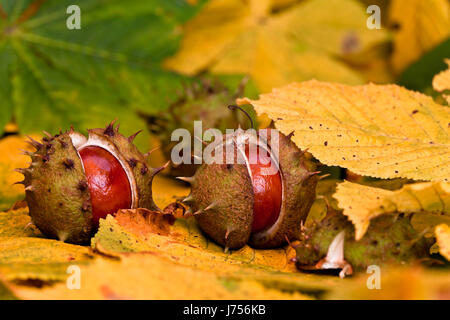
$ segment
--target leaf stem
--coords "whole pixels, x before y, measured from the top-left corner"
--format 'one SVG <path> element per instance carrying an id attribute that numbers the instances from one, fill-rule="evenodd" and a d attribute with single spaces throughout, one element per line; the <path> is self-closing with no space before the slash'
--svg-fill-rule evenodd
<path id="1" fill-rule="evenodd" d="M 0 19 L 5 20 L 7 20 L 7 13 L 6 13 L 0 3 Z"/>
<path id="2" fill-rule="evenodd" d="M 231 110 L 235 110 L 237 109 L 241 111 L 247 116 L 250 121 L 251 125 L 251 128 L 254 129 L 254 124 L 252 119 L 248 113 L 242 108 L 236 105 L 230 105 L 227 107 Z"/>

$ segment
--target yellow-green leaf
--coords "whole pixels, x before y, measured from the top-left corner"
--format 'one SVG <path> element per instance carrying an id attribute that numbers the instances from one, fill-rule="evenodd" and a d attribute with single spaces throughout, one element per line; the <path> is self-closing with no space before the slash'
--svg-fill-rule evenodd
<path id="1" fill-rule="evenodd" d="M 345 181 L 339 184 L 336 192 L 334 196 L 338 201 L 339 207 L 343 209 L 343 214 L 349 217 L 355 227 L 355 237 L 357 241 L 362 238 L 367 230 L 370 220 L 382 214 L 389 213 L 418 213 L 424 211 L 438 215 L 445 215 L 450 216 L 450 184 L 446 183 L 435 183 L 431 182 L 410 184 L 405 185 L 401 189 L 394 191 L 387 190 L 366 186 Z"/>
<path id="2" fill-rule="evenodd" d="M 77 290 L 69 290 L 64 282 L 49 288 L 41 289 L 35 289 L 17 286 L 12 286 L 13 293 L 22 299 L 109 299 L 113 300 L 132 299 L 260 299 L 308 299 L 309 297 L 299 293 L 284 292 L 265 288 L 259 283 L 252 281 L 240 281 L 221 277 L 209 272 L 201 271 L 177 264 L 154 254 L 123 256 L 120 261 L 102 259 L 98 259 L 90 265 L 81 267 L 81 288 Z"/>
<path id="3" fill-rule="evenodd" d="M 28 167 L 27 161 L 30 161 L 29 157 L 21 154 L 21 149 L 29 151 L 35 151 L 32 147 L 26 143 L 24 138 L 17 136 L 11 136 L 0 140 L 0 211 L 9 209 L 14 202 L 24 197 L 24 187 L 21 185 L 15 185 L 13 184 L 24 179 L 20 173 L 14 171 L 14 169 Z"/>
<path id="4" fill-rule="evenodd" d="M 153 197 L 155 202 L 160 208 L 164 208 L 175 201 L 180 198 L 184 198 L 189 192 L 190 188 L 184 185 L 173 179 L 171 179 L 160 174 L 160 175 L 155 176 L 152 186 L 153 192 Z"/>
<path id="5" fill-rule="evenodd" d="M 28 209 L 29 208 L 25 207 L 14 210 L 12 209 L 8 211 L 4 212 L 0 212 L 0 237 L 42 237 L 41 232 L 32 224 L 30 216 L 28 214 Z"/>
<path id="6" fill-rule="evenodd" d="M 306 80 L 311 78 L 355 84 L 364 82 L 362 77 L 339 59 L 361 53 L 375 45 L 386 40 L 386 32 L 382 30 L 369 30 L 366 26 L 367 17 L 363 6 L 355 0 L 316 0 L 304 1 L 275 13 L 273 9 L 277 7 L 277 3 L 267 0 L 242 1 L 238 0 L 212 0 L 206 4 L 202 11 L 184 26 L 184 37 L 179 52 L 173 57 L 168 59 L 165 64 L 167 68 L 189 75 L 197 74 L 207 69 L 218 74 L 250 74 L 260 89 L 266 91 L 275 86 L 284 85 L 292 81 Z"/>
<path id="7" fill-rule="evenodd" d="M 450 5 L 448 0 L 409 0 L 407 3 L 402 0 L 392 0 L 389 11 L 389 18 L 390 24 L 397 27 L 397 31 L 393 34 L 394 44 L 394 49 L 391 60 L 392 66 L 395 72 L 399 73 L 407 66 L 421 57 L 426 52 L 447 38 L 450 34 Z"/>
<path id="8" fill-rule="evenodd" d="M 373 85 L 352 86 L 328 83 L 313 80 L 300 83 L 294 83 L 274 90 L 270 93 L 261 95 L 259 100 L 238 99 L 239 104 L 253 104 L 258 114 L 266 114 L 275 122 L 275 126 L 286 135 L 294 132 L 292 139 L 302 150 L 308 148 L 313 155 L 324 164 L 345 167 L 358 174 L 382 178 L 408 178 L 416 180 L 450 181 L 450 109 L 434 102 L 431 98 L 395 85 Z"/>
<path id="9" fill-rule="evenodd" d="M 338 287 L 332 288 L 330 292 L 324 296 L 325 299 L 333 299 L 384 300 L 448 300 L 450 297 L 450 273 L 445 271 L 441 272 L 410 266 L 402 268 L 381 268 L 379 274 L 374 273 L 370 274 L 362 274 L 358 276 L 352 281 L 347 282 Z M 378 275 L 380 276 L 379 281 L 379 289 L 376 288 Z"/>
<path id="10" fill-rule="evenodd" d="M 117 218 L 110 216 L 100 222 L 100 228 L 92 242 L 92 246 L 102 253 L 113 256 L 121 257 L 136 254 L 147 254 L 151 253 L 188 267 L 236 279 L 255 280 L 273 288 L 291 290 L 325 290 L 326 286 L 335 283 L 338 279 L 327 276 L 308 275 L 298 272 L 291 259 L 295 257 L 295 251 L 289 247 L 285 248 L 262 250 L 256 250 L 246 246 L 239 250 L 224 253 L 223 248 L 208 240 L 199 229 L 194 219 L 177 219 L 171 228 L 169 234 L 146 233 L 141 231 L 151 228 L 141 227 L 143 223 L 152 223 L 150 218 L 141 219 L 132 216 L 143 213 L 130 211 L 122 211 Z"/>
<path id="11" fill-rule="evenodd" d="M 37 279 L 45 281 L 64 280 L 67 278 L 67 267 L 73 264 L 81 265 L 87 263 L 93 258 L 89 248 L 64 243 L 60 241 L 54 240 L 26 237 L 0 237 L 0 275 L 7 280 L 18 280 Z"/>

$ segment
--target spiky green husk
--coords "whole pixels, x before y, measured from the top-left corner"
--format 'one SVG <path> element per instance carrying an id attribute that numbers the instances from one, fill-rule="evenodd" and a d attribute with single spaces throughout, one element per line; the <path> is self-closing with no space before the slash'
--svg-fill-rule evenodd
<path id="1" fill-rule="evenodd" d="M 279 218 L 275 224 L 268 229 L 255 234 L 250 234 L 253 221 L 253 210 L 254 196 L 252 182 L 247 166 L 240 164 L 229 165 L 203 164 L 190 181 L 192 188 L 192 192 L 185 201 L 189 204 L 202 230 L 217 242 L 227 248 L 239 248 L 248 243 L 255 247 L 262 248 L 268 248 L 280 246 L 288 240 L 295 240 L 300 233 L 301 223 L 306 217 L 315 198 L 315 189 L 318 178 L 310 169 L 304 160 L 304 154 L 285 136 L 280 133 L 279 148 L 280 157 L 279 162 L 283 184 L 283 202 Z M 271 143 L 269 134 L 267 144 L 270 148 Z"/>
<path id="2" fill-rule="evenodd" d="M 283 184 L 283 202 L 280 215 L 284 215 L 269 229 L 252 235 L 250 239 L 250 244 L 255 247 L 262 248 L 270 248 L 279 246 L 285 243 L 286 239 L 295 241 L 300 233 L 301 225 L 306 218 L 315 199 L 316 193 L 316 186 L 319 179 L 311 162 L 305 160 L 305 155 L 291 140 L 291 139 L 280 133 L 279 136 L 279 164 L 282 176 Z M 271 145 L 271 135 L 269 132 L 267 143 Z"/>
<path id="3" fill-rule="evenodd" d="M 409 263 L 428 256 L 429 250 L 432 243 L 427 239 L 418 234 L 411 225 L 410 218 L 391 214 L 386 214 L 373 219 L 364 237 L 360 240 L 356 242 L 353 224 L 341 212 L 330 211 L 324 219 L 309 228 L 304 228 L 301 233 L 300 242 L 296 247 L 297 259 L 297 266 L 301 269 L 305 267 L 313 266 L 326 256 L 329 247 L 334 238 L 343 230 L 345 230 L 344 253 L 345 260 L 357 271 L 365 271 L 369 265 L 381 265 L 397 263 Z"/>
<path id="4" fill-rule="evenodd" d="M 177 142 L 171 143 L 171 136 L 173 131 L 179 128 L 187 129 L 194 138 L 194 121 L 202 121 L 203 129 L 216 128 L 224 132 L 228 128 L 233 128 L 238 123 L 242 116 L 235 112 L 230 112 L 225 106 L 235 103 L 236 98 L 242 96 L 245 85 L 244 80 L 236 92 L 232 92 L 219 81 L 202 80 L 187 86 L 176 101 L 169 106 L 168 110 L 160 113 L 155 116 L 144 116 L 147 120 L 150 131 L 156 136 L 162 152 L 166 160 L 171 159 L 171 153 L 172 149 Z M 173 176 L 192 176 L 200 165 L 190 164 L 182 164 L 180 165 L 171 165 L 169 170 L 166 172 Z M 194 145 L 194 139 L 190 142 Z"/>
<path id="5" fill-rule="evenodd" d="M 246 166 L 239 164 L 232 165 L 220 164 L 212 164 L 201 166 L 195 175 L 195 179 L 192 185 L 192 202 L 191 208 L 201 229 L 218 243 L 229 248 L 239 248 L 245 245 L 248 241 L 250 235 L 253 218 L 253 191 L 251 181 Z"/>
<path id="6" fill-rule="evenodd" d="M 71 137 L 75 135 L 84 139 L 86 137 L 72 130 L 53 136 L 49 134 L 39 142 L 33 140 L 29 141 L 37 150 L 33 153 L 28 153 L 32 160 L 30 167 L 16 170 L 23 174 L 25 178 L 21 183 L 26 187 L 26 199 L 32 221 L 46 236 L 75 244 L 83 244 L 88 242 L 95 228 L 92 218 L 92 208 L 89 187 L 81 159 Z M 138 196 L 135 206 L 155 210 L 159 210 L 152 200 L 151 185 L 153 177 L 162 168 L 154 169 L 148 167 L 146 157 L 139 152 L 132 142 L 134 137 L 126 138 L 111 124 L 105 129 L 95 129 L 89 130 L 90 139 L 95 138 L 110 146 L 120 159 L 127 161 L 133 173 Z"/>
<path id="7" fill-rule="evenodd" d="M 110 141 L 111 141 L 128 164 L 132 171 L 136 182 L 136 186 L 139 200 L 137 206 L 140 208 L 146 208 L 152 210 L 161 211 L 155 204 L 152 197 L 152 182 L 155 175 L 166 167 L 154 168 L 149 167 L 149 154 L 146 156 L 142 154 L 134 144 L 133 142 L 136 136 L 140 131 L 128 137 L 126 137 L 119 133 L 119 125 L 114 129 L 114 123 L 112 123 L 105 129 L 94 129 L 88 130 L 89 134 L 97 134 Z"/>
<path id="8" fill-rule="evenodd" d="M 33 222 L 46 236 L 73 243 L 84 243 L 89 239 L 92 232 L 92 209 L 89 189 L 82 163 L 68 133 L 68 132 L 52 137 L 47 137 L 42 140 L 42 144 L 37 142 L 31 142 L 37 149 L 35 153 L 30 155 L 32 162 L 29 168 L 18 170 L 25 175 L 24 184 L 26 188 L 26 199 L 29 209 L 29 213 Z"/>

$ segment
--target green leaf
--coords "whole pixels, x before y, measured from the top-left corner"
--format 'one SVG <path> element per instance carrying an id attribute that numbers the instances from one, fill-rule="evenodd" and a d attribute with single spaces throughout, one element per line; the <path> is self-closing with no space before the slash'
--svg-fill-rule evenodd
<path id="1" fill-rule="evenodd" d="M 414 63 L 405 70 L 400 77 L 398 83 L 406 88 L 432 94 L 433 92 L 431 85 L 433 77 L 441 71 L 446 69 L 447 65 L 445 64 L 444 59 L 449 57 L 450 47 L 450 38 L 447 39 L 433 49 L 425 54 L 421 59 Z"/>
<path id="2" fill-rule="evenodd" d="M 176 51 L 178 45 L 180 24 L 196 12 L 198 6 L 191 6 L 183 0 L 157 1 L 81 0 L 77 1 L 69 0 L 30 1 L 0 0 L 3 16 L 0 20 L 0 56 L 2 63 L 0 67 L 0 131 L 13 115 L 22 132 L 29 132 L 45 130 L 52 131 L 62 129 L 72 125 L 79 129 L 101 126 L 115 118 L 121 123 L 125 133 L 130 133 L 138 127 L 145 127 L 134 111 L 162 110 L 174 96 L 175 91 L 180 88 L 183 77 L 162 70 L 159 65 L 162 60 Z M 70 16 L 66 12 L 67 6 L 77 4 L 81 11 L 81 30 L 68 30 L 65 20 Z"/>

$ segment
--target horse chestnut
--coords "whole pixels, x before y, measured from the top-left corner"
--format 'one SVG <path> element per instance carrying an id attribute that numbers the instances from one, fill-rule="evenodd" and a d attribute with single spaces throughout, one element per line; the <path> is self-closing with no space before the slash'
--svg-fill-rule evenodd
<path id="1" fill-rule="evenodd" d="M 211 147 L 213 157 L 223 161 L 213 161 L 206 159 L 193 177 L 181 177 L 179 178 L 191 184 L 191 194 L 183 200 L 191 207 L 186 214 L 193 214 L 202 230 L 218 243 L 226 248 L 239 248 L 247 243 L 258 248 L 268 248 L 280 246 L 287 241 L 299 238 L 302 222 L 306 217 L 315 198 L 315 189 L 318 179 L 310 164 L 305 160 L 304 153 L 287 137 L 275 130 L 259 131 L 255 134 L 238 129 L 234 133 L 223 135 L 221 140 L 213 142 L 205 148 Z M 230 155 L 234 155 L 232 163 L 228 162 Z"/>
<path id="2" fill-rule="evenodd" d="M 26 152 L 32 158 L 31 167 L 17 170 L 26 178 L 19 183 L 25 184 L 26 198 L 33 223 L 46 235 L 60 240 L 79 244 L 88 242 L 93 232 L 97 229 L 99 220 L 122 209 L 146 208 L 152 210 L 159 210 L 153 201 L 151 185 L 154 176 L 166 166 L 152 170 L 148 165 L 148 155 L 142 155 L 133 143 L 137 133 L 129 137 L 122 136 L 112 122 L 104 129 L 88 129 L 88 138 L 72 129 L 54 136 L 48 134 L 39 142 L 31 139 L 30 143 L 36 148 L 36 152 Z"/>

